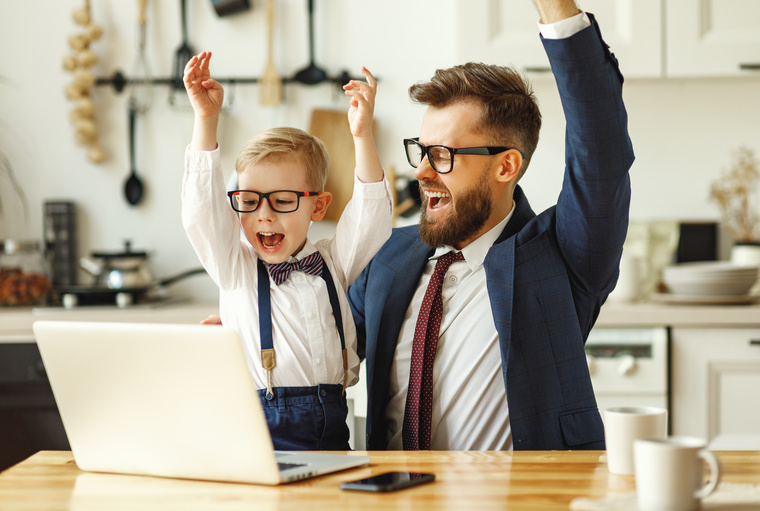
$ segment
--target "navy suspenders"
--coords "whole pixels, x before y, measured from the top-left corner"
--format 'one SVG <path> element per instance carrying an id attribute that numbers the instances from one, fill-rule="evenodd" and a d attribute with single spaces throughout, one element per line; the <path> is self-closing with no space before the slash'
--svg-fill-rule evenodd
<path id="1" fill-rule="evenodd" d="M 270 284 L 269 272 L 263 261 L 258 258 L 258 292 L 261 345 L 261 354 L 262 364 L 267 373 L 267 396 L 272 395 L 272 371 L 276 365 L 276 360 L 272 334 Z M 342 317 L 339 299 L 333 279 L 325 261 L 323 259 L 321 277 L 325 282 L 338 331 L 341 345 L 344 375 L 343 386 L 344 394 L 347 383 L 347 375 L 348 365 Z"/>

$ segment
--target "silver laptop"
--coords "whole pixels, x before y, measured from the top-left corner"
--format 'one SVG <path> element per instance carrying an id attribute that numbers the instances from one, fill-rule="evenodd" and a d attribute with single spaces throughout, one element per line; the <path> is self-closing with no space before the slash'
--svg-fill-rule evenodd
<path id="1" fill-rule="evenodd" d="M 368 464 L 370 458 L 363 456 L 293 452 L 275 452 L 256 388 L 253 383 L 239 338 L 234 330 L 220 326 L 52 321 L 36 321 L 33 330 L 75 460 L 80 470 L 274 485 Z"/>

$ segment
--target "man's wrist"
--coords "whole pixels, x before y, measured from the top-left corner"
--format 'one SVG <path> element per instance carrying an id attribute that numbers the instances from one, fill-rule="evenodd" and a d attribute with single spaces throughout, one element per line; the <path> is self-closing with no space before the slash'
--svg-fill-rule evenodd
<path id="1" fill-rule="evenodd" d="M 580 12 L 572 16 L 552 23 L 542 23 L 543 20 L 539 20 L 538 26 L 542 36 L 546 39 L 562 39 L 570 37 L 591 25 L 591 21 L 585 12 Z"/>
<path id="2" fill-rule="evenodd" d="M 576 15 L 581 12 L 574 0 L 535 0 L 535 3 L 540 15 L 542 24 L 551 24 Z"/>

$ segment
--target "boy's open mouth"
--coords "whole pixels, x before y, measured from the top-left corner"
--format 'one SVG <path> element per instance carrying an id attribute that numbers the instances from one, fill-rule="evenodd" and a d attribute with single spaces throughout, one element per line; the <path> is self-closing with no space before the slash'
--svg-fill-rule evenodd
<path id="1" fill-rule="evenodd" d="M 431 191 L 425 190 L 424 193 L 428 201 L 428 210 L 434 210 L 445 207 L 450 203 L 451 199 L 449 193 L 440 191 Z"/>
<path id="2" fill-rule="evenodd" d="M 260 244 L 263 248 L 270 249 L 276 249 L 280 245 L 284 238 L 284 234 L 271 232 L 259 232 L 257 235 Z"/>

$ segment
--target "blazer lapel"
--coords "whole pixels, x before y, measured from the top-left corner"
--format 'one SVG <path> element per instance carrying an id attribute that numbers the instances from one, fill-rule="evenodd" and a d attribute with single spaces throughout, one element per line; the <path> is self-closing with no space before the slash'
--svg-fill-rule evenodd
<path id="1" fill-rule="evenodd" d="M 515 242 L 515 237 L 513 236 L 500 243 L 493 246 L 489 252 L 484 262 L 487 283 L 487 287 L 495 325 L 498 333 L 503 362 L 502 367 L 505 378 L 506 372 L 509 342 L 510 342 L 513 298 Z"/>
<path id="2" fill-rule="evenodd" d="M 496 328 L 498 333 L 503 362 L 502 367 L 506 385 L 506 371 L 511 332 L 512 314 L 514 291 L 514 279 L 516 235 L 528 222 L 536 216 L 531 207 L 520 186 L 517 186 L 514 193 L 515 211 L 512 217 L 490 250 L 484 262 L 488 291 Z"/>
<path id="3" fill-rule="evenodd" d="M 397 264 L 392 264 L 389 270 L 395 272 L 388 275 L 387 283 L 388 287 L 379 330 L 377 360 L 387 361 L 390 368 L 398 338 L 406 312 L 417 288 L 420 277 L 433 250 L 425 244 L 417 237 L 412 240 L 408 248 L 399 248 L 401 254 Z M 378 352 L 382 350 L 382 355 Z"/>

